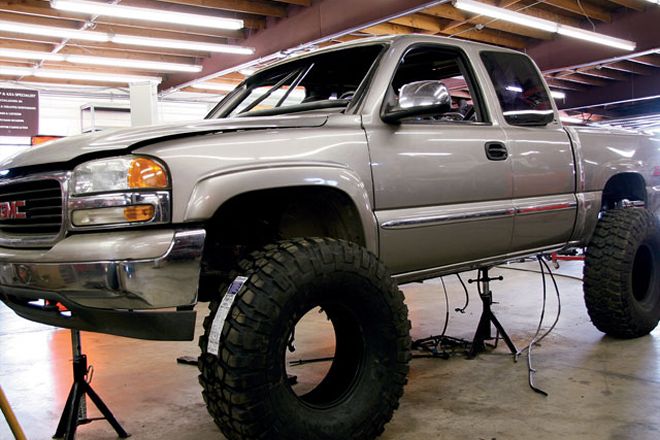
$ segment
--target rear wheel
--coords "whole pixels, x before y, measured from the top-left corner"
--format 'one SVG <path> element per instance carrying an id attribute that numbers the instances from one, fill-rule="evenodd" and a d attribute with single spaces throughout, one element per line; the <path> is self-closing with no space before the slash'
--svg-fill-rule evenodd
<path id="1" fill-rule="evenodd" d="M 241 273 L 249 278 L 237 296 L 223 327 L 218 357 L 206 352 L 209 332 L 218 307 L 218 302 L 212 304 L 211 313 L 205 322 L 205 334 L 201 337 L 200 380 L 208 409 L 225 436 L 232 439 L 372 439 L 381 433 L 397 407 L 406 379 L 410 354 L 409 321 L 401 292 L 376 257 L 357 245 L 343 241 L 327 239 L 299 239 L 268 246 L 241 264 Z M 326 367 L 315 382 L 298 388 L 287 374 L 286 357 L 297 323 L 312 310 L 325 312 L 334 332 L 334 346 Z"/>
<path id="2" fill-rule="evenodd" d="M 584 271 L 584 290 L 586 306 L 593 323 L 599 330 L 609 335 L 620 338 L 634 338 L 648 334 L 656 327 L 660 319 L 660 230 L 657 219 L 646 209 L 628 208 L 607 211 L 600 220 L 587 250 Z"/>

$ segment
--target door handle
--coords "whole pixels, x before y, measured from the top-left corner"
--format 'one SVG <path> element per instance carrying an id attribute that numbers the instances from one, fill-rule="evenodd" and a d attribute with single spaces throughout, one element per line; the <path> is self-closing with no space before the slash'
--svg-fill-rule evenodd
<path id="1" fill-rule="evenodd" d="M 494 161 L 502 161 L 507 159 L 508 155 L 508 151 L 504 143 L 497 141 L 490 141 L 485 144 L 485 152 L 488 159 Z"/>

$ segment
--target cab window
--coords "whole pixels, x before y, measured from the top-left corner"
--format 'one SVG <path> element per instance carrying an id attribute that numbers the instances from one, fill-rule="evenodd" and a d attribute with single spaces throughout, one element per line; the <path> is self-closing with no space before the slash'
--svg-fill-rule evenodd
<path id="1" fill-rule="evenodd" d="M 512 125 L 531 126 L 546 125 L 554 120 L 554 111 L 545 86 L 536 68 L 528 57 L 520 54 L 490 51 L 481 53 L 482 60 L 487 70 L 496 93 L 506 122 Z"/>
<path id="2" fill-rule="evenodd" d="M 479 100 L 472 76 L 463 57 L 459 52 L 444 47 L 432 46 L 420 46 L 412 49 L 404 55 L 394 76 L 389 93 L 389 101 L 394 104 L 398 102 L 400 90 L 404 85 L 422 81 L 439 81 L 446 86 L 451 96 L 451 109 L 440 114 L 414 118 L 417 120 L 466 123 L 485 122 L 486 118 Z"/>

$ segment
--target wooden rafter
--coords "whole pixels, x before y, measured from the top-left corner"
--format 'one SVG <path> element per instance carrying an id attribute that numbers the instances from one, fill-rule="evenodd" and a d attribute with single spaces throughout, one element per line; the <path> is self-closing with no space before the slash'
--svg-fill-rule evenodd
<path id="1" fill-rule="evenodd" d="M 626 81 L 630 80 L 630 74 L 628 74 L 616 71 L 604 69 L 601 67 L 589 67 L 585 68 L 580 68 L 575 71 L 581 74 L 603 79 L 621 81 Z"/>
<path id="2" fill-rule="evenodd" d="M 648 66 L 656 67 L 660 67 L 660 56 L 656 55 L 644 55 L 646 56 L 634 57 L 636 58 L 631 58 L 630 61 Z"/>
<path id="3" fill-rule="evenodd" d="M 646 6 L 642 3 L 644 1 L 634 0 L 608 0 L 611 2 L 624 7 L 635 10 L 640 12 L 644 10 Z"/>
<path id="4" fill-rule="evenodd" d="M 657 70 L 655 68 L 648 66 L 631 62 L 632 61 L 620 61 L 618 62 L 605 64 L 603 67 L 610 69 L 622 71 L 636 74 L 641 75 L 652 75 L 657 74 Z"/>
<path id="5" fill-rule="evenodd" d="M 546 81 L 551 88 L 555 88 L 564 90 L 577 91 L 585 91 L 589 89 L 589 87 L 578 84 L 568 81 L 563 81 L 560 79 L 550 76 L 546 75 L 545 77 Z"/>
<path id="6" fill-rule="evenodd" d="M 591 77 L 589 76 L 577 73 L 569 73 L 561 72 L 553 75 L 555 76 L 553 77 L 563 80 L 591 86 L 595 86 L 602 87 L 607 85 L 608 81 Z"/>
<path id="7" fill-rule="evenodd" d="M 274 2 L 255 0 L 158 0 L 167 3 L 172 3 L 228 11 L 246 13 L 265 16 L 286 17 L 286 5 L 280 5 Z"/>
<path id="8" fill-rule="evenodd" d="M 590 18 L 609 23 L 612 19 L 611 14 L 606 9 L 584 1 L 579 2 L 576 0 L 543 0 L 544 4 L 548 5 L 583 16 L 587 16 Z"/>

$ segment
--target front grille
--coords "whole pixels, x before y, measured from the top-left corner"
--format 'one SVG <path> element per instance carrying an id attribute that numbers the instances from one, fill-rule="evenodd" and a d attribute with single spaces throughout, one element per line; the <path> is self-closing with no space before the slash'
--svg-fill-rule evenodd
<path id="1" fill-rule="evenodd" d="M 37 180 L 23 180 L 19 182 L 0 185 L 0 238 L 23 239 L 29 242 L 31 238 L 38 236 L 41 239 L 54 238 L 59 235 L 62 228 L 63 212 L 62 189 L 58 180 L 45 178 Z"/>

